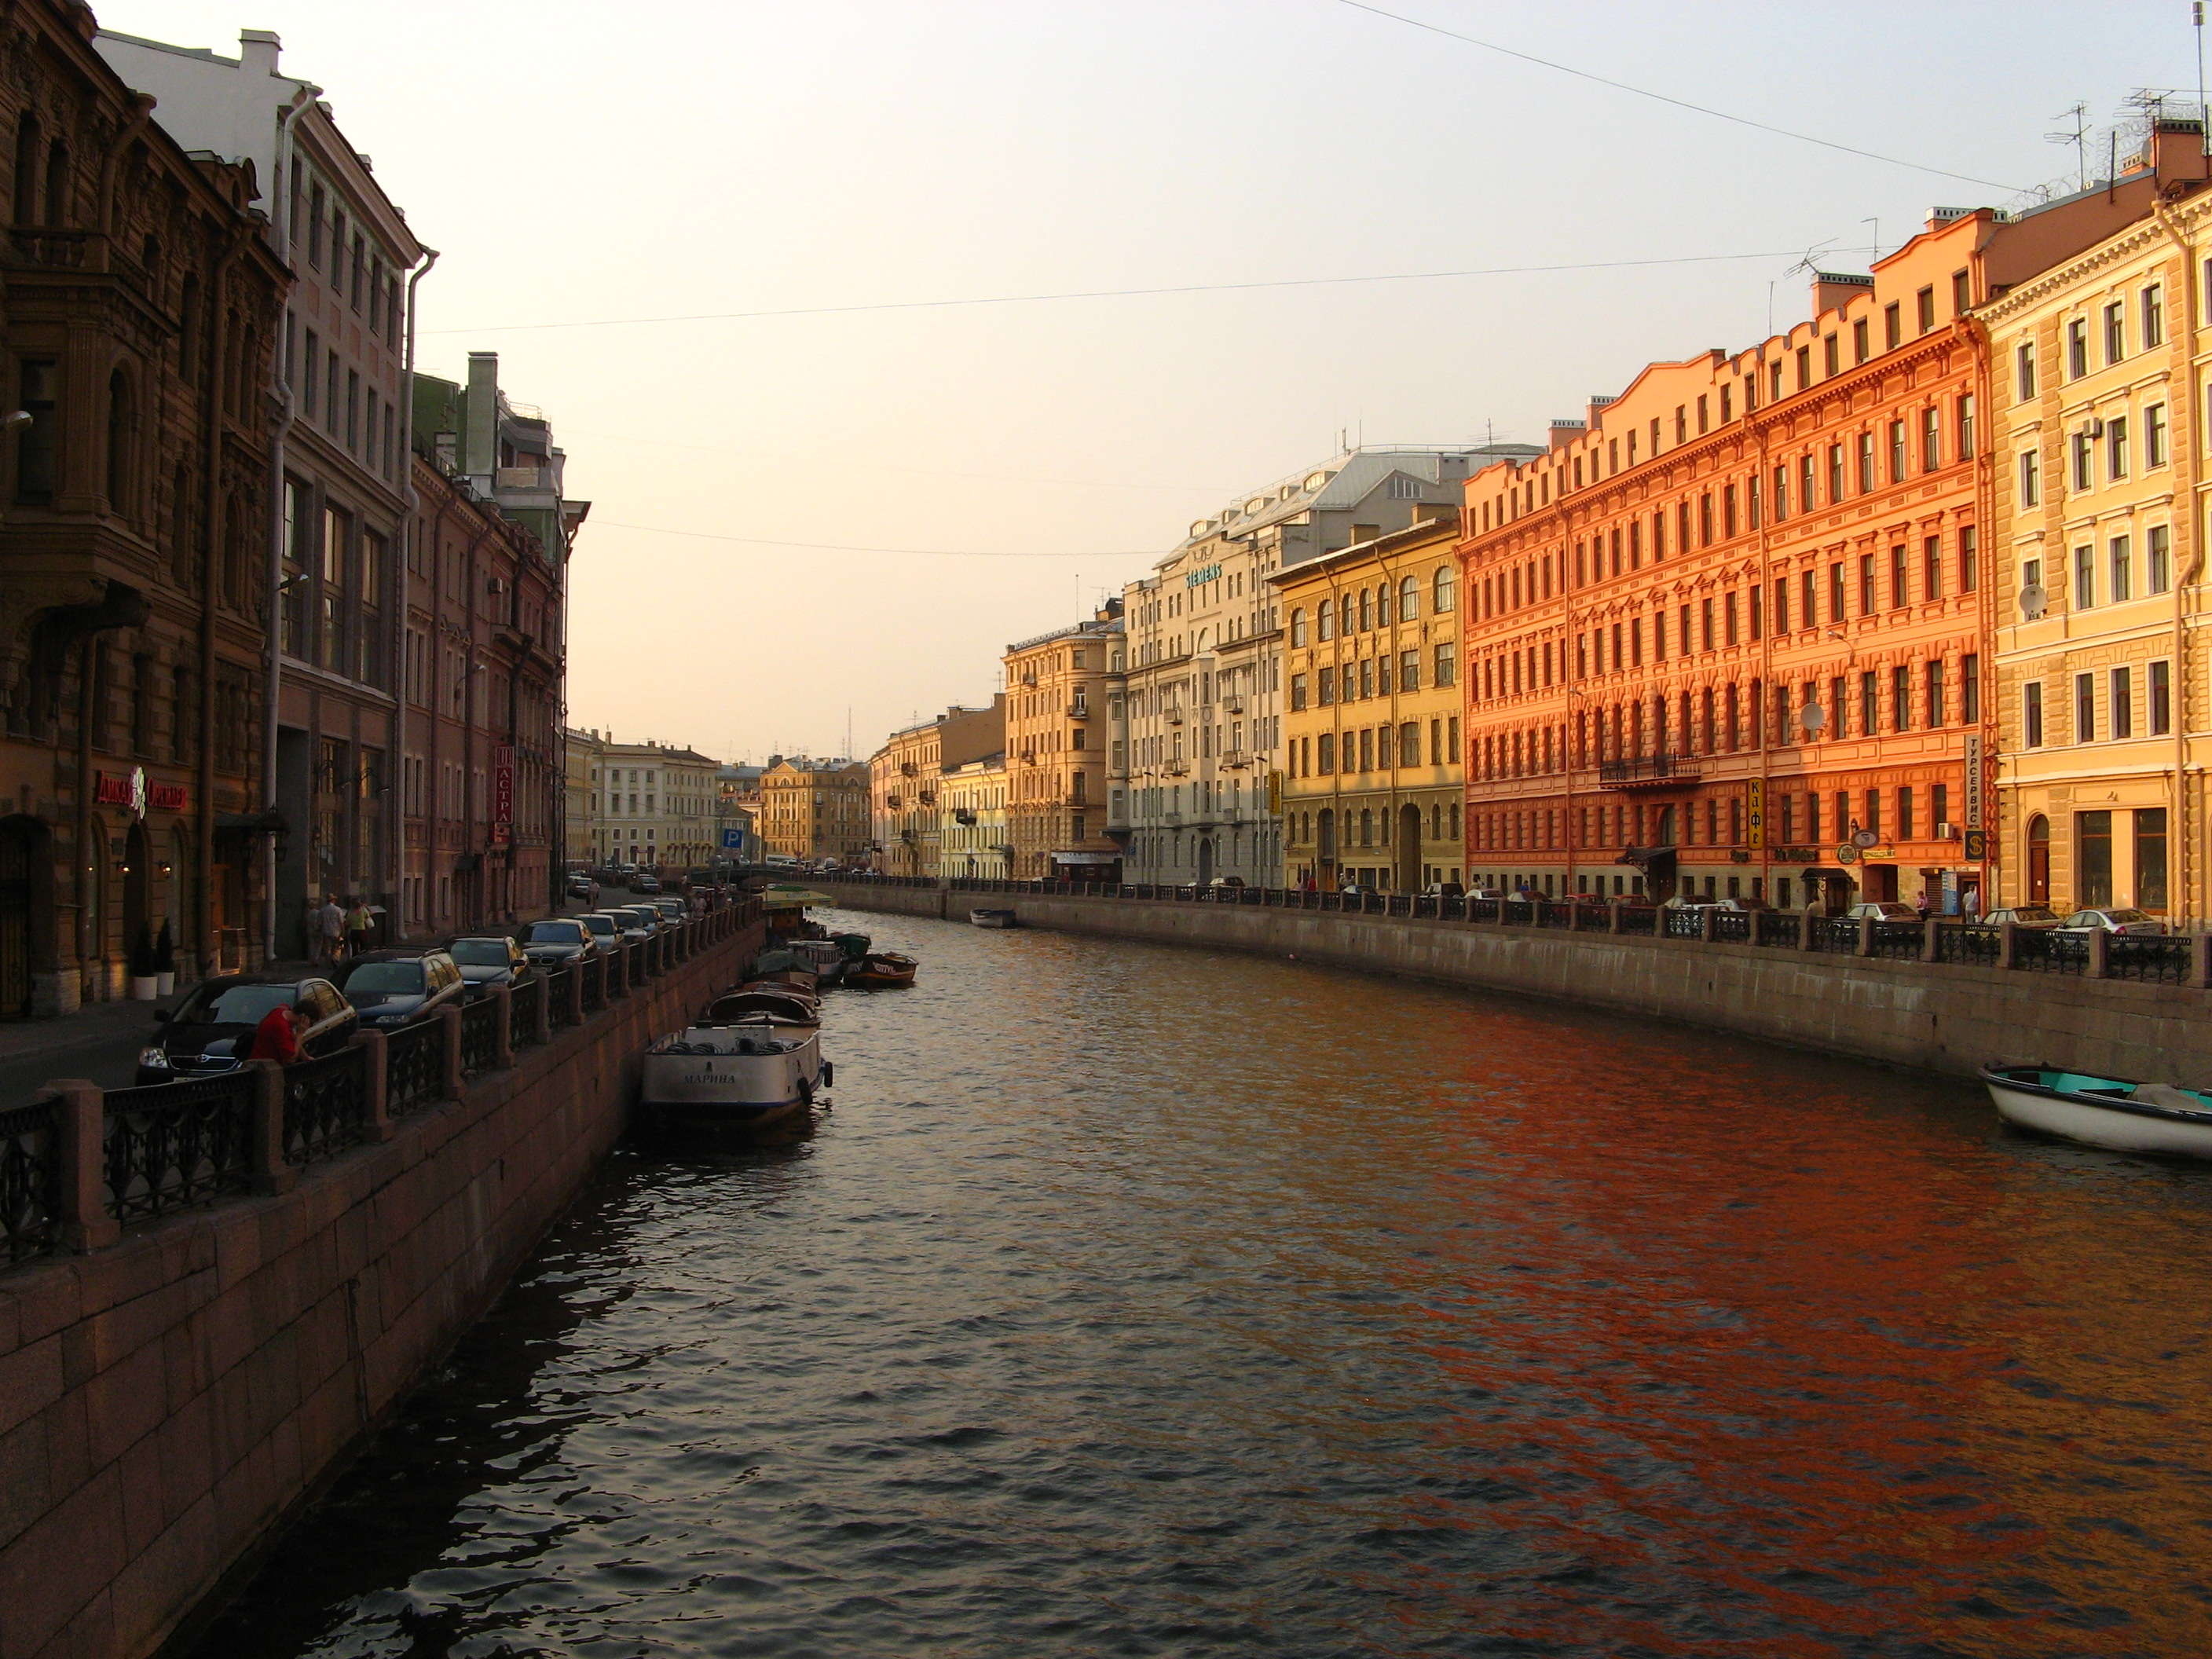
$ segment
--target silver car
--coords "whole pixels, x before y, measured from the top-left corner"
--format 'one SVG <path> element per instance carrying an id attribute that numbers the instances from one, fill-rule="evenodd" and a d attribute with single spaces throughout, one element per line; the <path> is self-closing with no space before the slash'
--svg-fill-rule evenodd
<path id="1" fill-rule="evenodd" d="M 2136 936 L 2164 936 L 2168 931 L 2165 923 L 2140 908 L 2107 907 L 2078 910 L 2064 919 L 2055 930 L 2058 934 L 2085 937 L 2095 932 Z"/>

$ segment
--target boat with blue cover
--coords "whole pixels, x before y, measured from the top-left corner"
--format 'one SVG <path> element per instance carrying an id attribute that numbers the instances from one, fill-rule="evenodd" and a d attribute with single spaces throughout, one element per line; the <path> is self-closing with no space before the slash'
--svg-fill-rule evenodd
<path id="1" fill-rule="evenodd" d="M 2212 1159 L 2212 1093 L 2170 1084 L 2108 1078 L 2037 1065 L 1995 1065 L 1983 1067 L 1981 1076 L 2002 1118 L 2017 1127 L 2109 1150 L 2170 1154 Z"/>

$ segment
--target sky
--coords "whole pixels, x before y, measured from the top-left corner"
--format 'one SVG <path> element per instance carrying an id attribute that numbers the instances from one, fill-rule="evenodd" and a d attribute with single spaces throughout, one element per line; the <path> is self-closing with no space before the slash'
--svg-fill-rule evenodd
<path id="1" fill-rule="evenodd" d="M 1651 361 L 1748 344 L 1807 313 L 1803 254 L 1850 270 L 1919 230 L 1930 205 L 2000 205 L 2072 172 L 2074 151 L 2045 140 L 2077 102 L 2106 126 L 2139 87 L 2194 91 L 2198 72 L 2186 0 L 2112 3 L 1510 5 L 1483 0 L 1376 0 L 1431 30 L 1337 0 L 670 0 L 634 8 L 574 0 L 103 0 L 104 27 L 234 55 L 241 27 L 277 31 L 286 70 L 320 83 L 341 126 L 441 260 L 422 286 L 418 367 L 459 380 L 469 350 L 497 349 L 507 394 L 544 409 L 568 456 L 568 492 L 593 503 L 570 566 L 568 721 L 735 758 L 871 752 L 890 729 L 997 690 L 1004 645 L 1076 620 L 1174 546 L 1190 521 L 1334 453 L 1340 432 L 1371 444 L 1533 441 Z M 1304 285 L 1045 301 L 1018 296 L 1268 283 Z M 1741 118 L 1669 105 L 1507 54 L 1522 53 Z"/>

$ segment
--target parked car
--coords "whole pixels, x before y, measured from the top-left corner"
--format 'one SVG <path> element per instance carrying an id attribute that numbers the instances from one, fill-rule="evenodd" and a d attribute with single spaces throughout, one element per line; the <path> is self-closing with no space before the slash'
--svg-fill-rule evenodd
<path id="1" fill-rule="evenodd" d="M 619 919 L 626 917 L 632 919 L 644 930 L 644 936 L 648 937 L 661 931 L 666 924 L 665 919 L 654 902 L 647 902 L 607 908 L 606 913 Z"/>
<path id="2" fill-rule="evenodd" d="M 599 946 L 592 933 L 579 918 L 559 918 L 532 923 L 520 941 L 523 951 L 531 962 L 542 969 L 549 969 L 582 961 L 598 953 Z"/>
<path id="3" fill-rule="evenodd" d="M 1477 886 L 1468 889 L 1467 896 L 1470 901 L 1483 901 L 1496 902 L 1502 901 L 1508 896 L 1504 890 L 1494 887 Z"/>
<path id="4" fill-rule="evenodd" d="M 657 877 L 645 873 L 640 873 L 632 878 L 629 884 L 629 890 L 635 894 L 656 895 L 661 891 L 661 884 Z"/>
<path id="5" fill-rule="evenodd" d="M 1979 919 L 1982 926 L 1999 926 L 2009 923 L 2018 927 L 2038 929 L 2056 929 L 2062 919 L 2045 905 L 2025 905 L 1990 910 Z"/>
<path id="6" fill-rule="evenodd" d="M 392 1030 L 434 1016 L 441 1007 L 464 1002 L 468 992 L 455 960 L 443 950 L 389 949 L 368 951 L 347 962 L 337 969 L 334 978 L 345 998 L 361 1015 L 365 1027 Z"/>
<path id="7" fill-rule="evenodd" d="M 2135 936 L 2164 936 L 2167 932 L 2166 924 L 2142 909 L 2129 908 L 2100 908 L 2081 909 L 2069 915 L 2053 931 L 2059 934 L 2083 937 L 2095 932 Z"/>
<path id="8" fill-rule="evenodd" d="M 653 901 L 653 905 L 666 921 L 672 923 L 683 921 L 690 914 L 690 906 L 684 898 L 665 895 Z"/>
<path id="9" fill-rule="evenodd" d="M 1709 902 L 1717 909 L 1734 912 L 1756 912 L 1771 910 L 1773 907 L 1764 898 L 1741 896 L 1729 896 Z"/>
<path id="10" fill-rule="evenodd" d="M 519 942 L 505 935 L 458 938 L 450 941 L 445 948 L 462 973 L 466 995 L 471 999 L 481 996 L 495 985 L 515 986 L 532 974 L 531 960 Z"/>
<path id="11" fill-rule="evenodd" d="M 1844 914 L 1845 919 L 1856 921 L 1870 918 L 1877 921 L 1899 922 L 1917 922 L 1923 920 L 1919 912 L 1912 907 L 1896 901 L 1863 901 L 1851 905 Z"/>
<path id="12" fill-rule="evenodd" d="M 242 1063 L 260 1020 L 276 1007 L 296 1004 L 306 1010 L 309 1021 L 301 1034 L 302 1053 L 317 1057 L 342 1048 L 358 1028 L 358 1014 L 327 979 L 277 975 L 236 974 L 211 977 L 195 986 L 173 1009 L 156 1009 L 153 1016 L 160 1029 L 138 1056 L 135 1081 L 143 1086 L 231 1072 Z"/>
<path id="13" fill-rule="evenodd" d="M 580 900 L 588 905 L 596 907 L 599 900 L 600 888 L 599 882 L 587 874 L 580 874 L 570 877 L 566 884 L 565 893 L 568 897 Z"/>
<path id="14" fill-rule="evenodd" d="M 607 949 L 641 941 L 650 937 L 652 930 L 639 917 L 621 908 L 610 908 L 580 918 L 599 939 L 602 947 Z"/>

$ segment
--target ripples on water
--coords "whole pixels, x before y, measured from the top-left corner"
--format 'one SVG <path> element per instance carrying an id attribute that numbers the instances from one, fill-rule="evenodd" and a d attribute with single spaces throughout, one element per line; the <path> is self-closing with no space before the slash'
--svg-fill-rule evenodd
<path id="1" fill-rule="evenodd" d="M 2203 1260 L 2212 1174 L 2018 1140 L 1998 1131 L 1979 1091 L 1656 1026 L 1264 960 L 878 916 L 855 923 L 925 963 L 914 992 L 832 996 L 824 1025 L 838 1103 L 811 1143 L 757 1156 L 623 1152 L 504 1300 L 199 1648 L 233 1656 L 2183 1656 L 2211 1648 L 2212 1476 Z"/>

